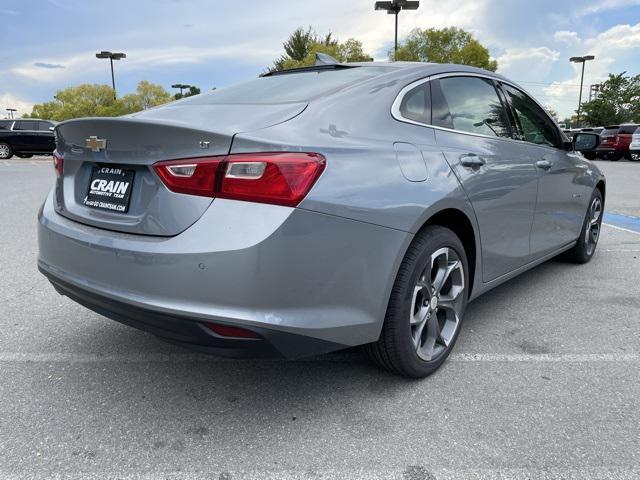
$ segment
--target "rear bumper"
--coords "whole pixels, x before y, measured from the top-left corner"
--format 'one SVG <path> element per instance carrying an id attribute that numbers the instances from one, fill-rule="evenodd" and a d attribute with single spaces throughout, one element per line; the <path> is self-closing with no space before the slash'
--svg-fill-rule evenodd
<path id="1" fill-rule="evenodd" d="M 197 351 L 232 358 L 247 358 L 276 357 L 293 358 L 324 353 L 344 348 L 347 346 L 339 344 L 265 328 L 255 327 L 250 328 L 260 338 L 254 339 L 226 338 L 217 335 L 205 327 L 206 319 L 198 320 L 161 313 L 145 308 L 138 307 L 97 294 L 68 283 L 56 277 L 39 265 L 39 270 L 44 274 L 59 293 L 95 312 L 126 325 L 151 333 L 167 341 L 178 344 Z"/>
<path id="2" fill-rule="evenodd" d="M 379 336 L 391 288 L 401 259 L 412 236 L 405 232 L 309 211 L 216 199 L 197 223 L 176 237 L 149 237 L 112 232 L 84 225 L 63 217 L 54 211 L 50 194 L 40 213 L 38 228 L 39 253 L 38 266 L 59 292 L 105 316 L 171 340 L 221 355 L 234 356 L 262 356 L 275 354 L 290 357 L 310 355 L 375 341 Z M 229 340 L 218 337 L 203 327 L 203 321 L 239 326 L 256 332 L 263 340 Z"/>
<path id="3" fill-rule="evenodd" d="M 607 159 L 608 158 L 617 157 L 621 157 L 625 154 L 625 150 L 616 149 L 612 148 L 599 148 L 595 150 L 595 152 L 598 157 Z"/>

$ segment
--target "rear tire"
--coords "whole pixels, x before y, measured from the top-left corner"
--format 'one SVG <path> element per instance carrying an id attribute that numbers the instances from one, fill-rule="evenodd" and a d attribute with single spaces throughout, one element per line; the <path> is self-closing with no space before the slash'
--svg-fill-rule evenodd
<path id="1" fill-rule="evenodd" d="M 13 156 L 13 152 L 10 145 L 4 142 L 0 142 L 0 159 L 5 160 L 9 159 Z"/>
<path id="2" fill-rule="evenodd" d="M 466 253 L 461 242 L 454 232 L 447 228 L 429 225 L 416 235 L 402 262 L 393 287 L 379 341 L 365 346 L 365 350 L 374 362 L 393 373 L 412 378 L 423 378 L 437 370 L 447 358 L 457 340 L 468 299 L 468 269 Z"/>
<path id="3" fill-rule="evenodd" d="M 595 189 L 592 195 L 580 235 L 575 246 L 564 254 L 564 258 L 574 263 L 583 264 L 589 262 L 595 253 L 600 234 L 604 208 L 603 198 L 600 190 Z"/>

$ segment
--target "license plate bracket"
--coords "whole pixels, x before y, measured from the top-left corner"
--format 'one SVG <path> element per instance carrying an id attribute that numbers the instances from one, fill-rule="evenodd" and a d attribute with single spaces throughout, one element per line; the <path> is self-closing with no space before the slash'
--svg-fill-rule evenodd
<path id="1" fill-rule="evenodd" d="M 83 202 L 85 206 L 97 209 L 120 213 L 127 213 L 128 211 L 135 173 L 134 170 L 110 166 L 93 166 L 88 188 L 88 192 Z"/>

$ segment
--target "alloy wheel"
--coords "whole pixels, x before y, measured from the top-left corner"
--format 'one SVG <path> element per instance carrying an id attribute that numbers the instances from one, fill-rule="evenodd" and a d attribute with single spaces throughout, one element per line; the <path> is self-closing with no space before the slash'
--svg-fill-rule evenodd
<path id="1" fill-rule="evenodd" d="M 4 144 L 0 144 L 0 159 L 6 159 L 10 157 L 11 153 L 10 148 L 8 145 Z"/>
<path id="2" fill-rule="evenodd" d="M 436 250 L 430 257 L 430 260 L 419 277 L 413 292 L 410 315 L 410 322 L 412 341 L 417 354 L 422 360 L 431 361 L 437 358 L 447 351 L 459 328 L 464 304 L 465 281 L 463 264 L 455 250 L 447 247 Z"/>
<path id="3" fill-rule="evenodd" d="M 592 200 L 588 215 L 588 223 L 585 230 L 585 244 L 587 248 L 587 253 L 590 257 L 595 250 L 598 240 L 600 231 L 602 215 L 602 201 L 597 197 Z"/>

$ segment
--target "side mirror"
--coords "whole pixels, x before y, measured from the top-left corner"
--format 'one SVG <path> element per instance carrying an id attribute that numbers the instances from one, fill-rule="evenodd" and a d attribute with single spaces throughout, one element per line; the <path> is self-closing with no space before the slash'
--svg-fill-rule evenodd
<path id="1" fill-rule="evenodd" d="M 581 132 L 577 132 L 573 137 L 572 142 L 574 150 L 578 152 L 582 152 L 594 150 L 599 145 L 600 141 L 600 137 L 597 133 Z"/>
<path id="2" fill-rule="evenodd" d="M 49 127 L 49 130 L 53 132 L 55 128 L 56 127 Z"/>

